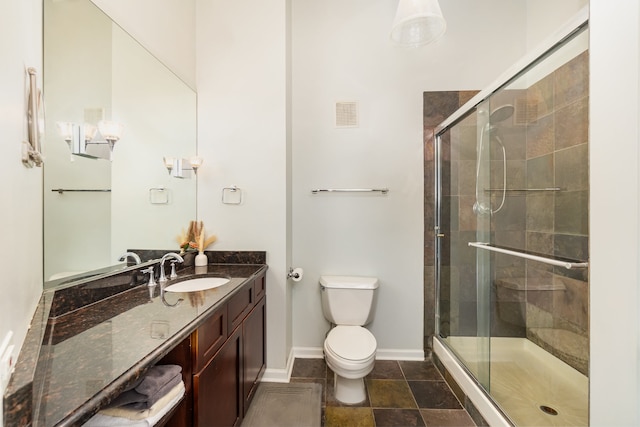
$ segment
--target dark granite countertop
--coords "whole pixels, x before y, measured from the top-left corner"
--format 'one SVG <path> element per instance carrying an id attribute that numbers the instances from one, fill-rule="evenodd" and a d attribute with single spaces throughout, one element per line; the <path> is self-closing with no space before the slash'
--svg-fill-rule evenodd
<path id="1" fill-rule="evenodd" d="M 225 285 L 205 291 L 182 293 L 161 292 L 160 285 L 152 289 L 144 284 L 146 278 L 137 269 L 101 280 L 90 281 L 77 286 L 43 293 L 9 387 L 4 397 L 5 425 L 63 426 L 80 425 L 139 377 L 198 327 L 215 308 L 225 301 L 241 286 L 266 270 L 263 256 L 261 264 L 210 264 L 206 267 L 188 267 L 178 272 L 180 278 L 167 282 L 164 286 L 192 278 L 210 276 L 228 277 L 230 281 Z"/>

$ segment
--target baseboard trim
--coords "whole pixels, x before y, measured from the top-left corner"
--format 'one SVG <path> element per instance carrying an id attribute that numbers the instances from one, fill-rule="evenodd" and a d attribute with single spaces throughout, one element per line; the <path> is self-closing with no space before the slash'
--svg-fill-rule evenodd
<path id="1" fill-rule="evenodd" d="M 290 382 L 291 374 L 293 369 L 293 365 L 295 360 L 294 353 L 294 348 L 292 348 L 290 352 L 288 357 L 286 366 L 284 369 L 268 368 L 265 371 L 261 380 L 263 382 L 267 382 L 286 383 Z"/>
<path id="2" fill-rule="evenodd" d="M 376 360 L 392 360 L 415 361 L 424 361 L 424 350 L 398 349 L 377 349 L 376 354 Z M 294 358 L 324 358 L 323 347 L 293 347 L 292 352 Z"/>
<path id="3" fill-rule="evenodd" d="M 390 360 L 413 361 L 425 361 L 424 350 L 400 349 L 378 349 L 376 353 L 376 360 Z"/>
<path id="4" fill-rule="evenodd" d="M 266 382 L 275 382 L 286 383 L 290 381 L 292 371 L 295 358 L 324 359 L 323 347 L 293 347 L 289 354 L 286 367 L 283 369 L 271 368 L 267 368 L 264 373 L 261 381 Z M 424 360 L 424 350 L 415 350 L 405 349 L 401 350 L 391 349 L 378 349 L 376 353 L 376 360 L 392 360 L 415 361 L 420 361 Z"/>
<path id="5" fill-rule="evenodd" d="M 324 352 L 322 347 L 293 347 L 293 352 L 294 358 L 310 358 L 315 359 L 320 358 L 324 358 Z"/>

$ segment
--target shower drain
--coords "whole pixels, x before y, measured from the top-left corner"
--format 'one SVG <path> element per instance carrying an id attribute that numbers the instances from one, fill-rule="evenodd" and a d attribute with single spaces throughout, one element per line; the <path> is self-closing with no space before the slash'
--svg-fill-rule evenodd
<path id="1" fill-rule="evenodd" d="M 558 411 L 553 408 L 549 406 L 543 405 L 542 404 L 539 408 L 545 413 L 549 415 L 558 415 Z"/>

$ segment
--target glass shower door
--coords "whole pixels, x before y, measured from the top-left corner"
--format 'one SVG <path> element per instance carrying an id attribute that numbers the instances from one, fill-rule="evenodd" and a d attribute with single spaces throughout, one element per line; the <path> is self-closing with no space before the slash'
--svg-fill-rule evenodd
<path id="1" fill-rule="evenodd" d="M 479 106 L 464 117 L 460 121 L 436 138 L 437 159 L 436 182 L 437 207 L 436 212 L 436 259 L 438 287 L 438 306 L 437 333 L 486 390 L 490 390 L 490 285 L 491 268 L 488 254 L 468 246 L 468 242 L 488 241 L 490 224 L 489 215 L 475 215 L 474 207 L 489 205 L 489 194 L 485 194 L 484 189 L 488 188 L 489 176 L 490 148 L 489 143 L 480 148 L 480 134 L 488 132 L 487 118 L 482 114 L 483 108 Z"/>
<path id="2" fill-rule="evenodd" d="M 583 26 L 465 112 L 455 113 L 436 134 L 436 298 L 437 303 L 436 332 L 441 343 L 457 357 L 460 366 L 481 386 L 498 409 L 516 426 L 588 426 L 589 300 L 588 251 L 589 247 L 588 92 L 588 32 Z"/>

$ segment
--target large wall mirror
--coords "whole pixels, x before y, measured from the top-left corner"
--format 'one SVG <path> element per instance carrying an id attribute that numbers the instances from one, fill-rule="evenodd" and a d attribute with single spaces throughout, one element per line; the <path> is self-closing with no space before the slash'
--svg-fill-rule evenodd
<path id="1" fill-rule="evenodd" d="M 170 174 L 163 161 L 164 156 L 188 159 L 196 155 L 196 93 L 183 82 L 89 0 L 44 0 L 44 90 L 46 114 L 44 185 L 44 286 L 52 285 L 108 267 L 122 265 L 118 260 L 130 248 L 163 249 L 177 247 L 176 237 L 196 214 L 196 179 L 192 171 L 179 178 Z M 115 143 L 107 132 L 93 129 L 103 120 L 123 125 L 121 135 Z M 74 129 L 70 137 L 64 129 Z"/>

